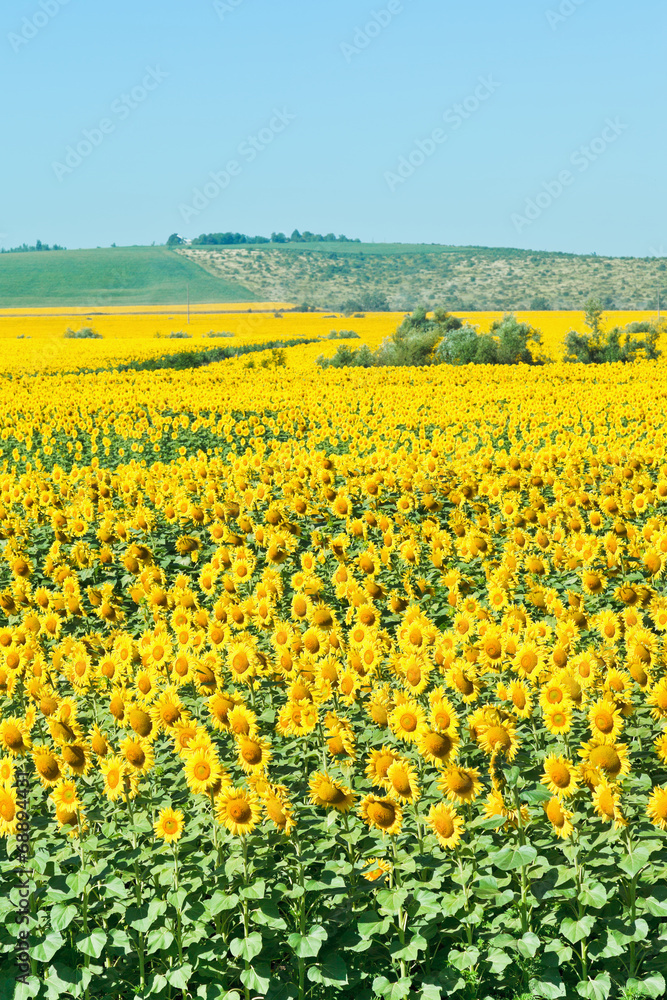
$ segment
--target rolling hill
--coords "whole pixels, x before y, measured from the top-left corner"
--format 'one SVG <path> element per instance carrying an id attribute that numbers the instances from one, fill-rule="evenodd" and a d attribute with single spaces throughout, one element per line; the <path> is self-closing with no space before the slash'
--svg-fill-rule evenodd
<path id="1" fill-rule="evenodd" d="M 497 248 L 397 244 L 323 243 L 169 248 L 162 246 L 0 254 L 0 308 L 39 306 L 173 305 L 185 302 L 188 283 L 192 303 L 257 302 L 306 302 L 316 307 L 369 309 L 386 306 L 394 310 L 407 310 L 419 305 L 461 310 L 581 309 L 589 295 L 598 296 L 607 309 L 656 309 L 658 290 L 667 302 L 667 271 L 664 258 L 615 258 Z"/>

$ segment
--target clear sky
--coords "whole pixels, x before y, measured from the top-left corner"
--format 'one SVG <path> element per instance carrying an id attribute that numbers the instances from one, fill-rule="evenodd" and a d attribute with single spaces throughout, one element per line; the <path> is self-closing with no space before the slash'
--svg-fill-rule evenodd
<path id="1" fill-rule="evenodd" d="M 663 0 L 460 0 L 335 0 L 5 0 L 0 11 L 0 84 L 3 130 L 1 165 L 0 244 L 6 247 L 39 240 L 74 247 L 161 243 L 174 231 L 189 238 L 203 232 L 230 230 L 262 235 L 294 229 L 341 233 L 367 241 L 506 246 L 646 257 L 667 254 L 665 105 L 667 65 L 664 55 L 667 9 Z"/>

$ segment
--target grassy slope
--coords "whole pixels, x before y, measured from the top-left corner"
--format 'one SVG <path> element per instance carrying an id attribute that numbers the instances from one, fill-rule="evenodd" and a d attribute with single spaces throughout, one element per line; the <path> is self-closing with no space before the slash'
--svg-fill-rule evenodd
<path id="1" fill-rule="evenodd" d="M 253 301 L 253 294 L 241 284 L 210 275 L 195 263 L 164 247 L 133 247 L 66 251 L 0 254 L 0 308 L 56 305 L 87 306 L 135 304 L 175 304 L 185 302 L 189 281 L 191 302 Z"/>
<path id="2" fill-rule="evenodd" d="M 502 248 L 458 247 L 436 245 L 323 243 L 222 247 L 193 247 L 175 251 L 162 247 L 138 247 L 0 255 L 0 308 L 34 306 L 171 305 L 184 303 L 189 281 L 191 302 L 304 302 L 329 309 L 370 292 L 384 293 L 392 310 L 406 310 L 418 305 L 441 306 L 457 310 L 581 309 L 590 294 L 598 295 L 608 309 L 655 309 L 658 287 L 667 303 L 667 265 L 660 259 L 609 258 Z"/>
<path id="3" fill-rule="evenodd" d="M 662 259 L 613 258 L 501 248 L 328 243 L 235 247 L 192 247 L 178 251 L 212 272 L 246 283 L 258 300 L 307 302 L 330 309 L 369 292 L 383 292 L 392 309 L 403 310 L 422 305 L 460 310 L 581 309 L 591 293 L 599 297 L 607 309 L 655 309 L 658 287 L 667 302 L 667 266 Z"/>

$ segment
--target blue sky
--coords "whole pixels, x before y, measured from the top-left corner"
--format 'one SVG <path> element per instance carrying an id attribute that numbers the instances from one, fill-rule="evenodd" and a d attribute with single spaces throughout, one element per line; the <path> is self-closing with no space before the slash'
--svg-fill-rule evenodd
<path id="1" fill-rule="evenodd" d="M 224 230 L 263 234 L 296 228 L 345 234 L 367 240 L 520 247 L 641 257 L 667 254 L 665 175 L 667 140 L 663 114 L 667 68 L 661 48 L 667 21 L 664 0 L 512 0 L 471 0 L 456 5 L 436 0 L 339 0 L 335 3 L 262 0 L 7 0 L 0 13 L 0 79 L 4 141 L 1 161 L 0 244 L 6 247 L 37 240 L 74 247 L 159 243 L 175 230 L 185 236 Z"/>

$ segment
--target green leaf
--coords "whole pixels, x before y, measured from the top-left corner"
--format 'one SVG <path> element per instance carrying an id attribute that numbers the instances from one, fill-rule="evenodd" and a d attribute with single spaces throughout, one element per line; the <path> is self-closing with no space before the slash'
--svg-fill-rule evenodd
<path id="1" fill-rule="evenodd" d="M 391 922 L 390 917 L 380 917 L 375 911 L 369 911 L 360 915 L 357 921 L 356 930 L 363 939 L 369 939 L 375 934 L 382 935 L 386 934 Z"/>
<path id="2" fill-rule="evenodd" d="M 578 896 L 579 901 L 585 906 L 598 909 L 605 905 L 607 901 L 607 893 L 603 885 L 599 882 L 594 882 L 584 886 Z"/>
<path id="3" fill-rule="evenodd" d="M 409 995 L 412 983 L 411 979 L 406 977 L 402 978 L 395 982 L 391 982 L 383 976 L 378 976 L 373 981 L 373 991 L 375 995 L 384 997 L 388 1000 L 404 1000 Z"/>
<path id="4" fill-rule="evenodd" d="M 486 956 L 486 959 L 494 975 L 502 975 L 505 969 L 515 961 L 512 957 L 502 950 L 495 948 L 491 948 Z"/>
<path id="5" fill-rule="evenodd" d="M 654 897 L 650 897 L 645 900 L 646 908 L 651 915 L 660 918 L 667 917 L 667 902 L 658 900 Z"/>
<path id="6" fill-rule="evenodd" d="M 259 907 L 252 912 L 251 917 L 253 921 L 263 926 L 267 926 L 276 930 L 284 930 L 288 927 L 281 915 L 278 907 L 276 903 L 269 899 L 265 899 L 260 902 Z"/>
<path id="7" fill-rule="evenodd" d="M 193 966 L 189 963 L 185 963 L 169 971 L 166 975 L 168 983 L 176 989 L 185 990 L 187 988 L 193 973 Z"/>
<path id="8" fill-rule="evenodd" d="M 151 930 L 148 934 L 146 945 L 147 954 L 151 954 L 158 950 L 163 951 L 168 949 L 174 941 L 174 935 L 167 927 L 159 927 Z"/>
<path id="9" fill-rule="evenodd" d="M 321 963 L 310 967 L 307 974 L 310 981 L 335 988 L 339 988 L 348 985 L 348 972 L 346 964 L 342 957 L 333 952 L 325 956 Z"/>
<path id="10" fill-rule="evenodd" d="M 560 925 L 561 932 L 573 945 L 589 936 L 595 924 L 595 918 L 591 915 L 587 915 L 578 920 L 571 918 L 565 918 Z"/>
<path id="11" fill-rule="evenodd" d="M 491 858 L 493 866 L 503 871 L 509 871 L 514 870 L 529 864 L 534 861 L 537 856 L 537 850 L 530 845 L 523 845 L 518 847 L 507 847 L 503 849 Z"/>
<path id="12" fill-rule="evenodd" d="M 628 992 L 635 990 L 642 996 L 646 996 L 657 999 L 664 996 L 667 988 L 664 976 L 660 973 L 651 973 L 642 980 L 630 979 L 626 983 L 625 988 Z"/>
<path id="13" fill-rule="evenodd" d="M 455 968 L 461 971 L 473 969 L 479 960 L 480 954 L 479 950 L 473 946 L 469 946 L 463 950 L 454 949 L 450 950 L 448 957 L 449 963 Z"/>
<path id="14" fill-rule="evenodd" d="M 163 900 L 153 899 L 148 903 L 144 903 L 140 907 L 134 906 L 128 908 L 125 918 L 125 923 L 134 929 L 140 932 L 145 933 L 149 930 L 159 917 L 165 914 L 167 906 Z"/>
<path id="15" fill-rule="evenodd" d="M 126 931 L 124 929 L 114 928 L 109 933 L 109 947 L 122 950 L 126 955 L 131 951 L 132 945 L 130 938 Z"/>
<path id="16" fill-rule="evenodd" d="M 26 983 L 16 981 L 16 988 L 13 994 L 13 1000 L 30 1000 L 38 995 L 41 987 L 40 979 L 36 976 L 28 976 Z"/>
<path id="17" fill-rule="evenodd" d="M 78 908 L 72 904 L 56 903 L 51 910 L 51 925 L 54 930 L 61 931 L 67 928 L 78 912 Z"/>
<path id="18" fill-rule="evenodd" d="M 30 954 L 31 958 L 40 962 L 50 962 L 54 956 L 63 945 L 65 940 L 59 931 L 52 931 L 43 938 L 38 943 L 31 947 Z"/>
<path id="19" fill-rule="evenodd" d="M 246 970 L 242 971 L 240 977 L 243 985 L 254 993 L 266 994 L 270 984 L 271 976 L 271 967 L 263 963 L 259 963 Z"/>
<path id="20" fill-rule="evenodd" d="M 540 940 L 533 932 L 526 932 L 517 943 L 517 947 L 520 954 L 525 958 L 533 958 L 537 952 L 540 946 Z"/>
<path id="21" fill-rule="evenodd" d="M 298 958 L 313 958 L 317 956 L 322 945 L 328 936 L 326 930 L 320 925 L 314 925 L 306 935 L 301 935 L 297 933 L 293 933 L 288 936 L 288 942 L 290 947 Z"/>
<path id="22" fill-rule="evenodd" d="M 258 932 L 253 932 L 246 938 L 236 938 L 231 941 L 230 945 L 230 949 L 234 957 L 240 957 L 245 961 L 251 962 L 262 950 L 263 942 L 262 935 Z"/>
<path id="23" fill-rule="evenodd" d="M 588 1000 L 606 1000 L 611 991 L 611 979 L 609 973 L 600 973 L 594 980 L 580 981 L 577 985 L 577 993 Z"/>
<path id="24" fill-rule="evenodd" d="M 566 988 L 557 972 L 550 970 L 546 973 L 540 972 L 540 978 L 532 978 L 529 983 L 529 988 L 531 993 L 534 997 L 546 1000 L 557 1000 L 562 997 L 566 997 Z"/>
<path id="25" fill-rule="evenodd" d="M 240 890 L 240 894 L 241 898 L 259 900 L 264 898 L 265 894 L 266 884 L 264 880 L 257 880 L 254 884 Z"/>
<path id="26" fill-rule="evenodd" d="M 422 983 L 421 1000 L 442 1000 L 442 991 L 440 985 L 433 983 Z"/>
<path id="27" fill-rule="evenodd" d="M 90 876 L 88 872 L 79 871 L 69 875 L 66 879 L 67 884 L 75 895 L 80 896 L 90 880 Z"/>
<path id="28" fill-rule="evenodd" d="M 609 921 L 607 927 L 609 933 L 618 944 L 624 946 L 633 941 L 644 941 L 648 935 L 649 929 L 647 922 L 643 919 L 639 917 L 633 924 L 623 922 L 617 919 Z"/>
<path id="29" fill-rule="evenodd" d="M 205 906 L 209 913 L 214 916 L 222 912 L 234 909 L 239 901 L 239 896 L 234 893 L 230 894 L 218 889 L 213 895 L 210 900 L 207 900 Z"/>
<path id="30" fill-rule="evenodd" d="M 421 935 L 415 933 L 409 942 L 395 950 L 391 949 L 391 954 L 394 959 L 408 961 L 417 961 L 420 951 L 425 951 L 428 946 L 428 941 Z"/>
<path id="31" fill-rule="evenodd" d="M 77 936 L 75 942 L 77 950 L 90 957 L 99 958 L 107 942 L 107 936 L 104 930 L 100 928 L 96 928 L 89 933 Z"/>
<path id="32" fill-rule="evenodd" d="M 649 860 L 650 852 L 644 845 L 640 845 L 630 854 L 626 854 L 618 863 L 619 868 L 631 877 L 635 877 L 645 867 Z"/>
<path id="33" fill-rule="evenodd" d="M 409 892 L 405 889 L 400 889 L 390 890 L 386 889 L 384 890 L 379 890 L 376 895 L 377 901 L 382 910 L 393 915 L 398 914 L 404 905 Z"/>

